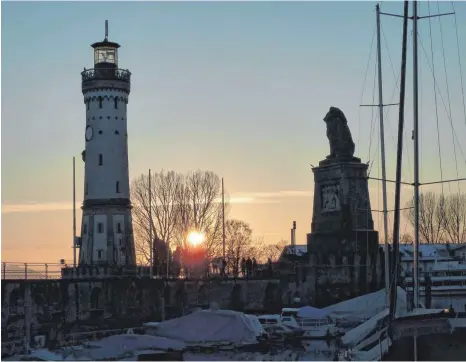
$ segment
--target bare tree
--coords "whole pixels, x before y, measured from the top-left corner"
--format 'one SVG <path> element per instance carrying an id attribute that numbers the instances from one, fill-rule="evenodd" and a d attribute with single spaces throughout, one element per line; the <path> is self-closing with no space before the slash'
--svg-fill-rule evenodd
<path id="1" fill-rule="evenodd" d="M 444 212 L 445 214 L 443 226 L 450 242 L 455 243 L 461 243 L 466 241 L 466 194 L 461 194 L 453 194 L 446 197 L 444 208 Z"/>
<path id="2" fill-rule="evenodd" d="M 178 216 L 179 211 L 177 207 L 177 198 L 182 187 L 182 176 L 172 171 L 167 172 L 163 171 L 155 173 L 151 176 L 152 224 L 150 219 L 149 196 L 149 176 L 144 174 L 132 181 L 131 196 L 133 207 L 133 222 L 135 233 L 136 252 L 138 256 L 139 261 L 146 264 L 150 262 L 150 226 L 152 225 L 152 234 L 153 240 L 161 240 L 169 246 L 172 240 L 174 231 L 176 229 Z M 166 255 L 154 255 L 154 259 L 156 258 L 161 262 L 166 259 Z"/>
<path id="3" fill-rule="evenodd" d="M 436 243 L 442 240 L 444 234 L 445 214 L 445 197 L 442 195 L 438 195 L 432 192 L 428 192 L 419 194 L 419 229 L 421 242 L 428 243 Z M 404 213 L 413 227 L 415 226 L 414 203 L 414 198 L 406 204 L 407 208 Z"/>
<path id="4" fill-rule="evenodd" d="M 407 233 L 404 233 L 400 235 L 399 242 L 402 244 L 412 244 L 414 240 L 412 235 Z"/>
<path id="5" fill-rule="evenodd" d="M 400 244 L 412 244 L 414 240 L 413 236 L 411 234 L 407 233 L 402 233 L 404 234 L 400 234 L 399 241 Z M 388 240 L 389 244 L 392 244 L 393 242 L 393 235 L 391 234 L 388 235 Z"/>
<path id="6" fill-rule="evenodd" d="M 248 223 L 238 220 L 231 219 L 226 222 L 226 256 L 227 266 L 230 271 L 232 270 L 234 274 L 238 274 L 241 258 L 254 257 L 255 249 L 254 241 L 252 237 L 252 230 Z"/>
<path id="7" fill-rule="evenodd" d="M 189 232 L 194 231 L 203 233 L 205 237 L 204 246 L 207 257 L 211 257 L 218 254 L 222 240 L 222 216 L 221 191 L 221 182 L 218 176 L 212 172 L 199 170 L 183 177 L 182 185 L 177 192 L 177 205 L 178 209 L 175 233 L 175 240 L 176 244 L 185 248 L 186 246 L 186 239 Z M 228 213 L 228 202 L 226 202 L 225 208 L 225 212 Z"/>
<path id="8" fill-rule="evenodd" d="M 263 238 L 258 238 L 256 242 L 256 259 L 260 259 L 261 262 L 266 262 L 269 258 L 272 262 L 276 262 L 278 260 L 284 249 L 289 243 L 287 240 L 281 239 L 278 243 L 274 244 L 266 244 Z"/>

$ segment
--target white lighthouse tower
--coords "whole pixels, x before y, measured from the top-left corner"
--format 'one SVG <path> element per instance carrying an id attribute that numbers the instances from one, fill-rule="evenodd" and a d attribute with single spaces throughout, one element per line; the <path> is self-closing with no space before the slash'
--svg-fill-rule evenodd
<path id="1" fill-rule="evenodd" d="M 108 40 L 108 22 L 105 21 L 105 39 L 91 45 L 94 50 L 94 69 L 85 69 L 82 73 L 82 91 L 86 108 L 85 149 L 82 154 L 85 165 L 83 212 L 81 230 L 81 241 L 79 259 L 79 266 L 99 265 L 118 266 L 132 266 L 136 264 L 132 222 L 129 182 L 128 155 L 127 113 L 128 98 L 130 91 L 130 70 L 118 69 L 118 49 L 120 45 Z"/>

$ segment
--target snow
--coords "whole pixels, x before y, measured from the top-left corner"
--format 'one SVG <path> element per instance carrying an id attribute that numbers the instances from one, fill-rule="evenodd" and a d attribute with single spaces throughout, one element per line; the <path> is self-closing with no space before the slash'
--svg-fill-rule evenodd
<path id="1" fill-rule="evenodd" d="M 252 328 L 256 333 L 256 337 L 258 337 L 265 333 L 265 331 L 257 316 L 248 314 L 244 314 L 247 319 L 249 323 L 248 323 L 251 329 Z"/>
<path id="2" fill-rule="evenodd" d="M 302 256 L 308 253 L 307 245 L 297 245 L 293 246 L 291 245 L 287 245 L 284 249 L 285 254 L 290 255 Z"/>
<path id="3" fill-rule="evenodd" d="M 169 349 L 178 350 L 183 350 L 186 346 L 184 343 L 166 338 L 148 335 L 126 334 L 122 334 L 120 335 L 115 335 L 104 338 L 98 341 L 89 342 L 85 344 L 85 348 L 76 352 L 76 357 L 85 356 L 93 360 L 115 358 L 123 357 L 124 355 L 142 351 L 143 350 L 151 350 L 155 349 L 164 351 Z"/>
<path id="4" fill-rule="evenodd" d="M 324 309 L 321 309 L 310 306 L 306 306 L 299 309 L 298 314 L 297 314 L 299 318 L 305 318 L 322 319 L 328 316 L 328 312 Z"/>
<path id="5" fill-rule="evenodd" d="M 159 326 L 160 324 L 160 322 L 145 322 L 147 323 L 143 323 L 144 328 L 145 327 L 154 328 Z"/>
<path id="6" fill-rule="evenodd" d="M 348 346 L 352 347 L 356 345 L 366 338 L 370 334 L 374 331 L 377 326 L 377 323 L 387 317 L 390 309 L 386 308 L 375 316 L 360 325 L 349 331 L 345 333 L 345 334 L 341 339 L 342 344 Z M 404 313 L 400 313 L 397 317 L 402 317 L 420 315 L 434 314 L 439 313 L 443 311 L 443 309 L 431 309 L 417 308 L 412 311 Z"/>
<path id="7" fill-rule="evenodd" d="M 39 358 L 40 360 L 49 361 L 60 361 L 64 360 L 64 357 L 60 354 L 51 351 L 47 349 L 42 348 L 40 349 L 33 350 L 27 355 L 22 354 L 20 355 L 16 355 L 9 357 L 2 357 L 2 360 L 9 361 L 19 361 L 20 359 L 25 357 L 30 358 Z"/>
<path id="8" fill-rule="evenodd" d="M 461 270 L 466 270 L 466 264 L 462 264 L 458 262 L 453 262 L 449 261 L 451 262 L 435 262 L 432 267 L 432 271 L 442 271 Z"/>
<path id="9" fill-rule="evenodd" d="M 408 316 L 415 316 L 420 315 L 435 314 L 444 312 L 444 309 L 431 309 L 419 308 L 415 308 L 410 312 L 405 315 Z"/>
<path id="10" fill-rule="evenodd" d="M 376 327 L 378 322 L 387 316 L 389 312 L 388 308 L 387 308 L 373 317 L 363 323 L 347 332 L 345 334 L 341 339 L 342 344 L 348 346 L 354 346 L 360 342 L 368 336 Z"/>
<path id="11" fill-rule="evenodd" d="M 366 319 L 371 318 L 388 307 L 386 304 L 386 294 L 384 289 L 379 291 L 361 296 L 348 300 L 326 307 L 325 309 L 329 314 L 332 319 L 347 318 L 353 318 Z M 407 311 L 407 300 L 406 291 L 400 287 L 397 287 L 397 292 L 396 315 L 399 316 L 405 315 Z"/>
<path id="12" fill-rule="evenodd" d="M 190 344 L 203 344 L 207 342 L 228 342 L 236 344 L 257 344 L 258 326 L 252 324 L 251 319 L 243 313 L 227 310 L 200 310 L 184 316 L 166 321 L 160 323 L 156 332 L 160 336 L 180 340 Z M 265 333 L 261 325 L 262 332 Z"/>
<path id="13" fill-rule="evenodd" d="M 437 243 L 435 244 L 419 244 L 419 256 L 420 260 L 429 260 L 445 258 L 451 258 L 449 250 L 456 250 L 466 245 L 457 245 L 459 246 L 444 244 L 446 243 Z M 399 249 L 400 254 L 403 259 L 413 259 L 414 252 L 414 248 L 412 244 L 400 244 Z"/>

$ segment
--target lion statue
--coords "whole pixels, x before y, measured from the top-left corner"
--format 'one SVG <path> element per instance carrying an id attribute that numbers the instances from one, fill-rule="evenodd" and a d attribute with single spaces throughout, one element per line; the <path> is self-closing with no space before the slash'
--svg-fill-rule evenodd
<path id="1" fill-rule="evenodd" d="M 330 145 L 330 155 L 326 158 L 342 158 L 353 157 L 355 149 L 355 145 L 352 139 L 351 133 L 347 124 L 347 120 L 343 112 L 338 107 L 331 107 L 324 118 L 327 126 L 327 130 L 326 134 Z"/>

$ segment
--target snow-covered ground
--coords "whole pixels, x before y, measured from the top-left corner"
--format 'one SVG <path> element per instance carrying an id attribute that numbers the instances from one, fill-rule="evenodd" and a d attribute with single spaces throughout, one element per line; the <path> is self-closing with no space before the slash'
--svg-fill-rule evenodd
<path id="1" fill-rule="evenodd" d="M 333 344 L 329 346 L 326 341 L 313 341 L 303 342 L 304 349 L 287 349 L 271 353 L 233 352 L 219 352 L 210 354 L 196 353 L 184 353 L 184 359 L 188 361 L 331 361 L 335 358 L 336 349 Z"/>

